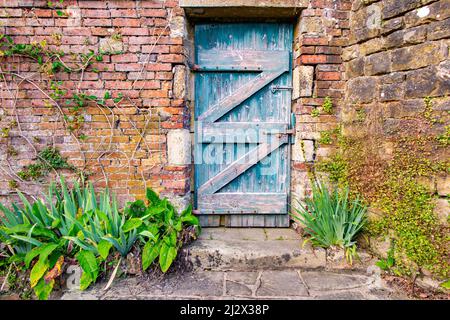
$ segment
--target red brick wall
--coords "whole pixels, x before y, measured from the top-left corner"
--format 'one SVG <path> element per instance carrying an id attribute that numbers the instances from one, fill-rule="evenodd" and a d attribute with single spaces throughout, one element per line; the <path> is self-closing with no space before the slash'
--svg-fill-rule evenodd
<path id="1" fill-rule="evenodd" d="M 15 180 L 20 190 L 35 195 L 42 189 L 42 181 L 23 181 L 15 174 L 25 166 L 36 161 L 35 147 L 38 152 L 47 146 L 54 145 L 69 162 L 85 172 L 91 172 L 89 179 L 101 187 L 107 184 L 124 200 L 143 196 L 145 184 L 167 194 L 185 194 L 189 189 L 190 167 L 168 165 L 166 159 L 166 135 L 169 130 L 186 127 L 189 122 L 189 113 L 183 96 L 174 96 L 173 91 L 174 66 L 184 65 L 182 25 L 176 23 L 183 14 L 176 0 L 107 1 L 65 0 L 61 8 L 49 8 L 46 0 L 0 0 L 0 33 L 8 35 L 17 43 L 26 43 L 46 41 L 50 48 L 71 52 L 98 51 L 104 41 L 114 38 L 113 44 L 120 50 L 121 54 L 105 54 L 101 62 L 96 62 L 82 74 L 58 72 L 52 79 L 39 75 L 39 66 L 35 61 L 24 57 L 0 58 L 0 66 L 4 72 L 13 71 L 23 76 L 28 76 L 36 72 L 29 82 L 7 76 L 0 86 L 1 105 L 0 110 L 1 117 L 0 128 L 12 127 L 8 138 L 0 138 L 1 163 L 0 180 L 0 194 L 6 196 L 14 194 L 9 181 Z M 64 125 L 61 114 L 54 105 L 49 108 L 46 95 L 37 89 L 36 85 L 48 93 L 49 80 L 63 81 L 63 87 L 74 93 L 79 85 L 80 92 L 102 97 L 107 90 L 115 97 L 121 92 L 124 97 L 118 105 L 101 108 L 95 105 L 88 105 L 83 112 L 85 122 L 80 131 L 89 138 L 78 143 Z M 44 177 L 43 183 L 55 178 L 55 173 L 50 173 L 50 177 Z M 17 150 L 17 155 L 10 155 L 7 150 L 12 147 Z M 17 118 L 19 126 L 11 126 Z M 68 113 L 62 101 L 63 112 Z M 61 17 L 58 10 L 64 13 Z"/>

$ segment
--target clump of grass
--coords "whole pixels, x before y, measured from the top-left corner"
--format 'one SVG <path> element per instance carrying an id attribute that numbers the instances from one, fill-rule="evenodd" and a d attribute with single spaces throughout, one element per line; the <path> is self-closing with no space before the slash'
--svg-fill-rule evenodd
<path id="1" fill-rule="evenodd" d="M 326 248 L 333 247 L 339 247 L 345 249 L 347 259 L 352 263 L 352 258 L 356 253 L 356 237 L 367 222 L 367 208 L 360 199 L 351 200 L 349 196 L 349 191 L 348 186 L 341 191 L 336 188 L 330 192 L 326 186 L 322 183 L 318 183 L 313 186 L 313 193 L 312 197 L 305 199 L 304 203 L 298 201 L 298 206 L 294 208 L 295 213 L 291 216 L 305 226 L 305 231 L 311 237 L 306 241 L 311 241 L 314 245 Z"/>

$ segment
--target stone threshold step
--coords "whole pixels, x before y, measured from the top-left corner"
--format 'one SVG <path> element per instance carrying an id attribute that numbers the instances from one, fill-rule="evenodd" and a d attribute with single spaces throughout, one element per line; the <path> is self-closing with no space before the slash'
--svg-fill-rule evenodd
<path id="1" fill-rule="evenodd" d="M 309 244 L 302 246 L 304 241 L 299 234 L 292 229 L 287 228 L 283 229 L 245 228 L 204 228 L 200 238 L 183 249 L 184 254 L 195 270 L 229 271 L 248 271 L 268 269 L 274 270 L 279 269 L 293 268 L 305 270 L 319 269 L 336 270 L 367 270 L 368 265 L 373 262 L 371 256 L 364 252 L 359 252 L 360 261 L 356 261 L 352 266 L 346 262 L 343 252 L 331 253 L 321 248 L 312 248 Z"/>

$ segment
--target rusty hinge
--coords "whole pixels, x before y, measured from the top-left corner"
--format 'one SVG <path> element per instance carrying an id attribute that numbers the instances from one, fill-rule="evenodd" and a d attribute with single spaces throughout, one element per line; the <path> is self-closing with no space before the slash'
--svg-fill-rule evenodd
<path id="1" fill-rule="evenodd" d="M 276 133 L 275 135 L 279 138 L 280 138 L 285 135 L 291 136 L 295 135 L 295 130 L 293 129 L 290 129 L 286 130 L 282 132 Z"/>
<path id="2" fill-rule="evenodd" d="M 200 66 L 196 64 L 194 64 L 190 65 L 190 67 L 191 71 L 195 72 L 200 70 L 201 68 Z"/>

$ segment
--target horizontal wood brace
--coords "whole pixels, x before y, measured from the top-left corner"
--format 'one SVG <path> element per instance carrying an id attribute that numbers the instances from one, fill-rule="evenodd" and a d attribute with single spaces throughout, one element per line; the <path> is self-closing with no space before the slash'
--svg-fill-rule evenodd
<path id="1" fill-rule="evenodd" d="M 272 134 L 287 133 L 289 124 L 283 123 L 255 123 L 245 122 L 241 123 L 221 122 L 217 122 L 213 123 L 197 123 L 196 138 L 197 143 L 256 143 L 269 142 Z"/>
<path id="2" fill-rule="evenodd" d="M 198 198 L 199 207 L 197 209 L 197 214 L 287 214 L 287 194 L 283 193 L 217 193 L 212 195 L 207 194 L 199 195 Z"/>
<path id="3" fill-rule="evenodd" d="M 236 50 L 215 50 L 199 50 L 197 54 L 197 63 L 193 69 L 194 71 L 209 72 L 219 71 L 242 72 L 272 71 L 282 69 L 286 71 L 289 70 L 290 62 L 290 51 L 280 51 Z"/>

